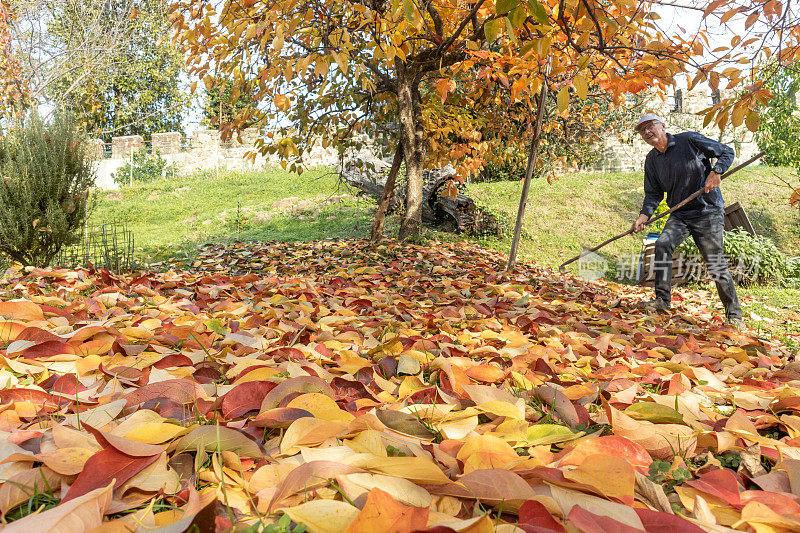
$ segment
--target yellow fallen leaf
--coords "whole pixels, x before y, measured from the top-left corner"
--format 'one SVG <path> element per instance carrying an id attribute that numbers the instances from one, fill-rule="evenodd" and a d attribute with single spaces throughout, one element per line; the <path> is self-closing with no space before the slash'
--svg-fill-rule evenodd
<path id="1" fill-rule="evenodd" d="M 598 494 L 632 506 L 634 501 L 635 475 L 634 469 L 628 461 L 622 458 L 604 454 L 595 454 L 587 457 L 576 469 L 566 471 L 563 476 L 567 479 L 594 487 Z"/>
<path id="2" fill-rule="evenodd" d="M 366 493 L 374 488 L 378 488 L 384 491 L 393 497 L 397 501 L 410 506 L 419 507 L 428 507 L 432 502 L 432 496 L 428 491 L 414 483 L 406 479 L 378 474 L 362 473 L 355 473 L 337 476 L 337 481 L 359 487 Z"/>
<path id="3" fill-rule="evenodd" d="M 188 433 L 192 429 L 174 424 L 159 422 L 150 422 L 144 423 L 124 435 L 125 438 L 143 443 L 154 444 L 162 444 Z"/>
<path id="4" fill-rule="evenodd" d="M 359 509 L 347 503 L 331 500 L 312 500 L 312 501 L 293 507 L 288 508 L 283 510 L 294 522 L 306 524 L 308 533 L 342 533 L 359 514 Z"/>
<path id="5" fill-rule="evenodd" d="M 296 420 L 288 427 L 281 441 L 280 448 L 283 455 L 291 455 L 297 452 L 301 446 L 311 446 L 318 445 L 333 437 L 344 436 L 347 432 L 347 425 L 340 422 L 333 422 L 310 417 L 304 417 Z"/>
<path id="6" fill-rule="evenodd" d="M 63 475 L 78 475 L 83 469 L 84 464 L 90 457 L 96 453 L 97 449 L 78 447 L 63 447 L 47 453 L 43 453 L 36 456 L 46 466 L 56 472 Z"/>
<path id="7" fill-rule="evenodd" d="M 488 435 L 478 435 L 467 438 L 457 455 L 457 459 L 464 463 L 463 473 L 468 473 L 474 470 L 496 468 L 501 468 L 510 462 L 518 460 L 519 456 L 514 450 L 506 441 L 494 436 Z"/>
<path id="8" fill-rule="evenodd" d="M 362 454 L 353 458 L 350 462 L 351 466 L 365 469 L 377 473 L 403 478 L 419 484 L 446 484 L 452 481 L 429 459 L 418 457 L 387 457 L 367 456 Z"/>
<path id="9" fill-rule="evenodd" d="M 291 400 L 286 407 L 293 408 L 303 409 L 313 414 L 317 419 L 348 424 L 356 417 L 346 411 L 342 410 L 334 400 L 326 395 L 318 393 L 305 393 Z"/>

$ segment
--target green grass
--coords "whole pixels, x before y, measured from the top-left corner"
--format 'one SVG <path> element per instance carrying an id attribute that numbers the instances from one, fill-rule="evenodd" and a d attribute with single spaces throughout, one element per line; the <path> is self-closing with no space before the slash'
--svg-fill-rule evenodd
<path id="1" fill-rule="evenodd" d="M 244 240 L 307 240 L 319 238 L 343 238 L 367 235 L 374 203 L 352 199 L 316 208 L 324 199 L 349 192 L 340 187 L 337 176 L 329 169 L 310 170 L 299 176 L 274 168 L 262 171 L 224 171 L 217 177 L 210 172 L 124 187 L 119 191 L 101 191 L 90 222 L 95 225 L 117 219 L 127 219 L 145 259 L 179 245 L 236 238 Z M 588 173 L 567 175 L 551 184 L 539 179 L 532 183 L 524 223 L 525 235 L 521 242 L 520 257 L 552 267 L 611 236 L 627 230 L 641 207 L 642 193 L 642 173 Z M 774 238 L 782 250 L 791 255 L 800 255 L 800 213 L 788 206 L 789 189 L 779 183 L 773 174 L 792 180 L 793 170 L 755 167 L 741 171 L 723 183 L 723 193 L 728 204 L 738 200 L 743 205 L 757 233 Z M 505 213 L 513 226 L 521 189 L 521 182 L 469 184 L 468 194 L 497 212 Z M 625 237 L 604 248 L 601 252 L 610 258 L 629 253 L 639 254 L 642 235 Z M 289 196 L 312 203 L 312 208 L 301 214 L 279 213 L 274 204 Z M 507 252 L 510 247 L 510 238 L 482 239 L 483 244 Z M 433 231 L 436 237 L 453 238 Z M 390 218 L 391 229 L 398 222 Z"/>
<path id="2" fill-rule="evenodd" d="M 340 188 L 336 175 L 328 169 L 311 170 L 298 177 L 278 168 L 263 171 L 221 172 L 218 178 L 214 173 L 205 172 L 186 177 L 168 178 L 123 188 L 117 191 L 99 191 L 95 208 L 90 217 L 90 227 L 117 220 L 125 220 L 133 233 L 140 261 L 153 262 L 192 248 L 199 243 L 234 239 L 272 241 L 309 240 L 323 238 L 343 238 L 363 236 L 368 229 L 371 215 L 371 206 L 346 196 L 341 202 L 327 203 L 333 197 L 344 195 L 348 192 Z M 305 202 L 305 208 L 292 213 L 292 206 L 282 209 L 274 204 L 288 198 L 299 198 L 295 203 Z"/>
<path id="3" fill-rule="evenodd" d="M 545 266 L 558 267 L 562 262 L 607 239 L 628 229 L 640 210 L 643 196 L 643 173 L 584 173 L 564 176 L 551 184 L 539 179 L 532 183 L 523 226 L 530 237 L 521 242 L 520 255 Z M 726 203 L 741 202 L 757 233 L 773 238 L 782 250 L 791 255 L 800 255 L 800 212 L 789 207 L 788 198 L 791 190 L 781 183 L 775 175 L 797 183 L 793 169 L 754 167 L 743 170 L 723 182 L 722 189 Z M 475 184 L 467 187 L 471 196 L 495 210 L 505 212 L 515 220 L 521 189 L 521 182 L 500 182 L 487 184 Z M 627 254 L 639 254 L 642 234 L 623 238 L 602 249 L 602 255 L 610 259 Z M 488 244 L 506 251 L 510 248 L 510 238 Z"/>

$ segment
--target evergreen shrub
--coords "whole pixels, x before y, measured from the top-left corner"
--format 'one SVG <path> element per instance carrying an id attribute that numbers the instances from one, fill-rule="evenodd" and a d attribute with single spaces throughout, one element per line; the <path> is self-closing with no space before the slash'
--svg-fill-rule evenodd
<path id="1" fill-rule="evenodd" d="M 7 124 L 0 132 L 0 252 L 24 265 L 47 266 L 64 246 L 78 242 L 89 208 L 89 194 L 95 180 L 95 172 L 87 154 L 88 143 L 86 137 L 76 126 L 72 117 L 60 112 L 54 113 L 52 120 L 46 123 L 34 112 Z"/>

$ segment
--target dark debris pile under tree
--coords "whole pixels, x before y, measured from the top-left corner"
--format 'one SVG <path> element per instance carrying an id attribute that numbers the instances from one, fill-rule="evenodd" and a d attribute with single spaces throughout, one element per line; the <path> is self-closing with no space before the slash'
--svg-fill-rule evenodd
<path id="1" fill-rule="evenodd" d="M 472 198 L 460 192 L 454 179 L 455 170 L 451 165 L 424 171 L 423 176 L 424 183 L 423 187 L 422 220 L 424 224 L 445 231 L 482 235 L 501 236 L 503 232 L 502 224 L 496 215 L 485 209 L 478 206 Z M 341 175 L 346 183 L 380 202 L 391 173 L 391 162 L 379 160 L 373 162 L 374 170 L 369 170 L 365 167 L 358 168 L 353 165 L 346 165 Z M 386 198 L 386 214 L 402 211 L 407 194 L 405 184 L 395 182 L 393 193 Z"/>

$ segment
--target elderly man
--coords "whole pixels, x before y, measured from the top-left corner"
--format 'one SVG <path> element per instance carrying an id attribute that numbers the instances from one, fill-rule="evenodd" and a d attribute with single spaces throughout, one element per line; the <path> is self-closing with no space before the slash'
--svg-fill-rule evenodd
<path id="1" fill-rule="evenodd" d="M 635 129 L 653 149 L 646 156 L 644 178 L 644 199 L 641 211 L 632 228 L 636 232 L 642 231 L 666 192 L 668 206 L 673 207 L 702 187 L 705 193 L 671 214 L 655 245 L 655 298 L 642 304 L 648 312 L 670 310 L 673 251 L 690 235 L 694 238 L 710 275 L 715 282 L 719 296 L 725 308 L 727 322 L 739 329 L 745 328 L 734 282 L 723 253 L 724 204 L 720 188 L 721 176 L 733 162 L 735 152 L 728 146 L 712 140 L 696 132 L 685 132 L 674 135 L 667 133 L 663 121 L 652 112 L 640 117 Z"/>

